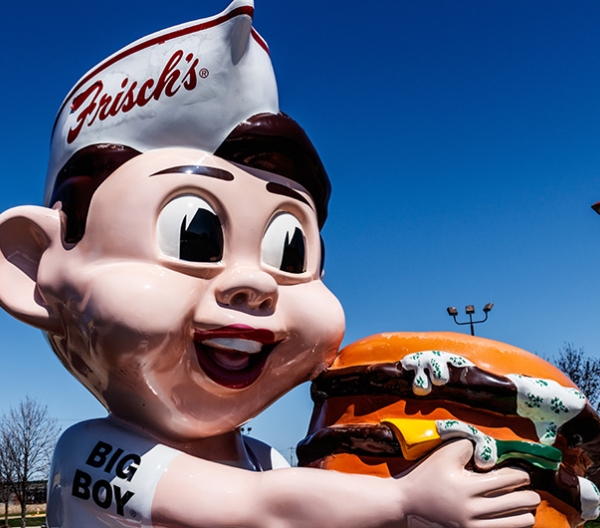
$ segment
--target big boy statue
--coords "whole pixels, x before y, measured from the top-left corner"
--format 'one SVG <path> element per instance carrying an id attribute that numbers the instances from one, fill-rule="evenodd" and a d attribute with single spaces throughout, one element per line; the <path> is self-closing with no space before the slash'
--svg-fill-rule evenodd
<path id="1" fill-rule="evenodd" d="M 286 468 L 283 458 L 266 445 L 241 436 L 240 427 L 292 388 L 316 376 L 333 360 L 344 333 L 344 317 L 340 304 L 321 281 L 322 248 L 319 231 L 325 221 L 330 190 L 328 177 L 314 148 L 298 123 L 279 111 L 276 85 L 266 43 L 252 27 L 253 6 L 250 0 L 235 0 L 222 14 L 158 32 L 129 45 L 90 70 L 69 93 L 59 111 L 53 132 L 44 207 L 16 207 L 0 216 L 0 302 L 5 311 L 45 332 L 60 361 L 107 408 L 109 417 L 77 424 L 64 433 L 56 449 L 49 484 L 48 525 L 52 528 L 141 527 L 299 527 L 314 528 L 415 527 L 518 528 L 531 526 L 539 495 L 527 489 L 528 473 L 510 468 L 476 474 L 464 468 L 474 449 L 466 439 L 441 448 L 407 474 L 386 479 L 305 468 Z"/>

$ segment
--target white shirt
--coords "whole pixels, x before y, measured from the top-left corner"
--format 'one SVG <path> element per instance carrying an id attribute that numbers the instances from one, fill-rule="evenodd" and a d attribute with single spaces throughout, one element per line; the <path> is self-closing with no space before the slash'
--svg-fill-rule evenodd
<path id="1" fill-rule="evenodd" d="M 151 506 L 158 481 L 172 460 L 182 452 L 159 443 L 118 424 L 110 418 L 86 421 L 76 424 L 63 433 L 56 448 L 50 473 L 47 520 L 49 528 L 141 528 L 152 528 Z M 283 456 L 272 448 L 253 438 L 244 437 L 248 453 L 258 471 L 289 467 Z"/>

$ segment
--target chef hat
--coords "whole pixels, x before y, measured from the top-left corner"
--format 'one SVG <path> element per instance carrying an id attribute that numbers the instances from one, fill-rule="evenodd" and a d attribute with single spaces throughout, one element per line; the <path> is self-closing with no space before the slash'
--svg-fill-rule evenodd
<path id="1" fill-rule="evenodd" d="M 85 74 L 76 84 L 64 101 L 59 111 L 52 134 L 51 151 L 46 183 L 45 204 L 49 203 L 57 175 L 73 154 L 88 146 L 102 143 L 126 145 L 141 152 L 164 147 L 190 147 L 214 153 L 234 128 L 252 116 L 263 113 L 274 114 L 278 113 L 278 99 L 276 82 L 266 43 L 252 27 L 253 0 L 234 0 L 226 10 L 216 16 L 180 25 L 149 35 L 118 51 Z"/>

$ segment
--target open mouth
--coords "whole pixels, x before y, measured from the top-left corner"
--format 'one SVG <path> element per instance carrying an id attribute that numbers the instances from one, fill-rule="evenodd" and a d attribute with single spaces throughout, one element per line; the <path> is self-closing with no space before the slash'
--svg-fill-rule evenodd
<path id="1" fill-rule="evenodd" d="M 243 325 L 233 325 L 225 327 L 206 331 L 194 331 L 194 344 L 199 364 L 208 377 L 217 383 L 225 387 L 239 389 L 249 386 L 260 376 L 269 355 L 278 343 L 275 340 L 275 336 L 270 330 L 256 329 Z"/>

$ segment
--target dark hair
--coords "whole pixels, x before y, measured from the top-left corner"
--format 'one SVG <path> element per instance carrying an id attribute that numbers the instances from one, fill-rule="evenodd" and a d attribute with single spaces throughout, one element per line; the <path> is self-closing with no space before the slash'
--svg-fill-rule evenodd
<path id="1" fill-rule="evenodd" d="M 324 225 L 327 215 L 327 207 L 331 192 L 331 185 L 325 169 L 315 148 L 305 132 L 293 119 L 282 113 L 276 114 L 258 114 L 239 124 L 229 135 L 214 154 L 227 160 L 247 166 L 264 170 L 281 175 L 302 185 L 312 197 L 315 202 L 320 229 Z"/>
<path id="2" fill-rule="evenodd" d="M 91 198 L 96 190 L 104 181 L 111 174 L 123 164 L 141 153 L 133 148 L 121 145 L 105 144 L 94 144 L 78 150 L 68 161 L 58 173 L 51 196 L 50 205 L 60 201 L 62 205 L 62 210 L 66 216 L 66 224 L 65 241 L 69 243 L 76 243 L 83 237 Z"/>
<path id="3" fill-rule="evenodd" d="M 282 175 L 302 185 L 311 195 L 316 205 L 319 228 L 323 226 L 327 216 L 327 209 L 331 188 L 328 176 L 315 148 L 302 128 L 286 114 L 258 114 L 239 124 L 229 135 L 217 150 L 215 155 L 232 162 Z M 83 237 L 91 198 L 98 187 L 120 166 L 142 152 L 124 145 L 104 144 L 94 144 L 81 149 L 74 154 L 58 173 L 51 195 L 50 206 L 60 201 L 66 217 L 65 242 L 76 243 Z"/>

